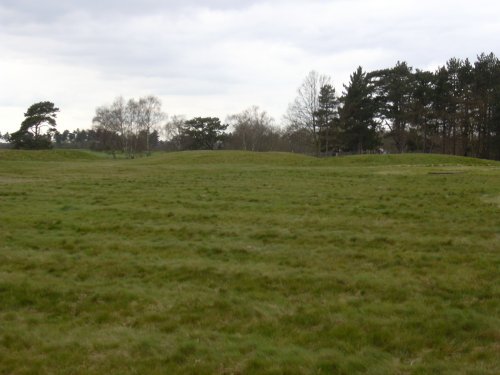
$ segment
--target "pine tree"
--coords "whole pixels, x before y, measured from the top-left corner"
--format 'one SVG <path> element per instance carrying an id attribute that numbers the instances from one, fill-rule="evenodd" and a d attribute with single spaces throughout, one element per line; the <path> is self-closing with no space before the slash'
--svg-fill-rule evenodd
<path id="1" fill-rule="evenodd" d="M 11 141 L 15 148 L 38 149 L 51 148 L 51 138 L 55 131 L 57 112 L 59 112 L 59 108 L 56 108 L 53 102 L 45 101 L 36 103 L 30 106 L 25 114 L 24 113 L 25 118 L 21 125 L 19 130 L 11 135 Z M 48 127 L 45 134 L 41 133 L 44 127 Z"/>
<path id="2" fill-rule="evenodd" d="M 338 118 L 338 113 L 339 101 L 336 96 L 335 89 L 331 84 L 326 84 L 321 87 L 318 99 L 318 109 L 315 113 L 316 120 L 318 128 L 320 147 L 321 152 L 328 154 L 333 148 L 340 148 L 340 132 Z"/>
<path id="3" fill-rule="evenodd" d="M 340 110 L 340 122 L 343 129 L 343 145 L 346 150 L 362 153 L 366 150 L 373 150 L 380 146 L 380 141 L 377 132 L 379 123 L 375 120 L 376 114 L 376 104 L 372 97 L 373 91 L 366 74 L 361 67 L 359 67 L 350 77 L 350 81 L 348 85 L 344 85 L 345 90 L 341 99 L 342 106 Z"/>
<path id="4" fill-rule="evenodd" d="M 474 65 L 474 73 L 475 83 L 474 87 L 475 95 L 478 105 L 478 110 L 477 117 L 478 125 L 476 130 L 478 135 L 477 144 L 477 156 L 486 158 L 490 157 L 490 153 L 498 153 L 498 151 L 493 149 L 493 146 L 497 146 L 498 128 L 499 126 L 495 119 L 499 110 L 499 105 L 498 100 L 500 88 L 500 61 L 492 52 L 488 55 L 482 53 L 478 58 Z"/>
<path id="5" fill-rule="evenodd" d="M 473 130 L 473 118 L 475 109 L 473 91 L 474 81 L 473 66 L 467 58 L 460 68 L 458 75 L 461 90 L 460 107 L 459 111 L 460 115 L 459 122 L 459 127 L 461 142 L 461 155 L 467 156 L 472 152 L 471 144 L 474 133 Z"/>
<path id="6" fill-rule="evenodd" d="M 381 70 L 370 73 L 369 77 L 374 84 L 375 92 L 378 108 L 378 115 L 383 121 L 384 125 L 389 129 L 389 133 L 393 139 L 398 152 L 404 152 L 407 146 L 408 128 L 411 121 L 411 112 L 413 88 L 413 79 L 412 68 L 407 65 L 406 62 L 398 62 L 394 68 Z"/>
<path id="7" fill-rule="evenodd" d="M 414 75 L 413 96 L 411 112 L 411 125 L 417 136 L 416 143 L 416 149 L 419 149 L 424 152 L 430 152 L 432 148 L 432 144 L 430 137 L 433 131 L 431 122 L 432 114 L 432 103 L 435 80 L 433 73 L 426 71 L 422 71 L 417 69 Z"/>

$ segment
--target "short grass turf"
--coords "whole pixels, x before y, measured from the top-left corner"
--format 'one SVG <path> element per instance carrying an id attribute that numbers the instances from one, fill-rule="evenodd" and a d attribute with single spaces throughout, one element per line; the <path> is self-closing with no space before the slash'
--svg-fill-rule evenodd
<path id="1" fill-rule="evenodd" d="M 500 164 L 474 159 L 427 155 L 386 155 L 320 159 L 281 153 L 258 154 L 238 152 L 184 152 L 131 160 L 115 160 L 90 153 L 74 151 L 40 153 L 0 151 L 0 374 L 463 374 L 500 374 L 500 252 Z"/>

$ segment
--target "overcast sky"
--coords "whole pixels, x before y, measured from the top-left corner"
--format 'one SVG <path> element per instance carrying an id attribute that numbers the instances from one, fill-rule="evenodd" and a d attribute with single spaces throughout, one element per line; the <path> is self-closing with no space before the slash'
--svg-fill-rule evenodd
<path id="1" fill-rule="evenodd" d="M 416 68 L 433 70 L 451 57 L 474 59 L 479 52 L 492 52 L 500 56 L 500 2 L 493 0 L 464 1 L 460 0 L 399 0 L 329 0 L 278 0 L 270 1 L 190 0 L 176 1 L 154 0 L 0 0 L 0 133 L 16 131 L 28 106 L 37 101 L 52 100 L 61 110 L 58 121 L 58 129 L 89 128 L 97 106 L 111 103 L 119 94 L 127 98 L 151 94 L 161 97 L 164 111 L 171 115 L 227 117 L 254 104 L 269 112 L 279 123 L 303 79 L 311 69 L 331 76 L 338 91 L 346 81 L 359 64 L 366 70 L 393 66 L 399 59 Z"/>

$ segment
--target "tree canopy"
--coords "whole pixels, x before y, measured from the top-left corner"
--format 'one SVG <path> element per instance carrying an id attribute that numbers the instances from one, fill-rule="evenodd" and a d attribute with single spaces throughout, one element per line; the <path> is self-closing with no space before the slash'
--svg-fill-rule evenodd
<path id="1" fill-rule="evenodd" d="M 56 119 L 59 108 L 55 107 L 54 103 L 47 101 L 42 101 L 34 104 L 30 106 L 25 114 L 24 113 L 25 118 L 17 132 L 11 134 L 10 139 L 15 148 L 38 149 L 45 149 L 51 147 L 51 139 L 56 130 Z M 46 134 L 42 133 L 42 129 L 46 128 Z"/>
<path id="2" fill-rule="evenodd" d="M 220 122 L 219 118 L 213 117 L 197 117 L 185 122 L 185 134 L 191 139 L 190 149 L 212 150 L 217 148 L 218 144 L 223 141 L 223 134 L 228 126 Z"/>

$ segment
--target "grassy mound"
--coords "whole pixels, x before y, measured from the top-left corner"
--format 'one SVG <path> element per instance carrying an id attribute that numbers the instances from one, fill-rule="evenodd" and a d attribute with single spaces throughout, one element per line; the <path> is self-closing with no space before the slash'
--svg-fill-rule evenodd
<path id="1" fill-rule="evenodd" d="M 253 165 L 284 166 L 289 166 L 312 165 L 316 163 L 318 159 L 306 155 L 280 152 L 260 152 L 238 151 L 188 151 L 168 153 L 156 153 L 153 158 L 137 159 L 146 163 L 167 163 L 173 165 L 205 165 L 228 164 Z"/>
<path id="2" fill-rule="evenodd" d="M 134 164 L 149 164 L 154 165 L 163 164 L 188 166 L 193 165 L 258 165 L 272 167 L 300 167 L 358 166 L 389 166 L 393 165 L 408 166 L 414 165 L 419 166 L 500 166 L 499 162 L 474 158 L 435 154 L 402 154 L 380 155 L 359 155 L 323 158 L 318 158 L 301 154 L 278 152 L 227 151 L 188 151 L 167 153 L 157 152 L 151 157 L 139 157 L 134 160 Z M 109 155 L 85 150 L 5 150 L 0 150 L 0 160 L 9 161 L 55 161 L 88 160 L 100 160 L 112 158 Z"/>
<path id="3" fill-rule="evenodd" d="M 105 154 L 97 153 L 85 150 L 63 150 L 59 149 L 55 150 L 4 150 L 0 150 L 0 161 L 55 161 L 88 160 L 98 160 L 107 157 Z"/>
<path id="4" fill-rule="evenodd" d="M 489 166 L 500 165 L 498 162 L 474 158 L 435 154 L 402 154 L 380 155 L 358 155 L 324 158 L 320 158 L 299 154 L 290 153 L 270 152 L 226 151 L 185 151 L 169 153 L 156 153 L 154 157 L 137 159 L 139 163 L 152 164 L 189 165 L 228 165 L 232 164 L 247 165 L 259 165 L 273 167 L 286 166 L 295 167 L 355 166 L 389 166 L 393 165 L 408 166 Z"/>
<path id="5" fill-rule="evenodd" d="M 500 163 L 494 161 L 475 158 L 437 154 L 387 154 L 385 155 L 356 155 L 331 158 L 326 159 L 326 162 L 332 165 L 342 166 L 340 165 L 351 166 L 362 165 L 373 166 L 396 165 L 405 165 L 434 166 L 459 165 L 464 166 L 485 166 L 500 165 Z"/>

